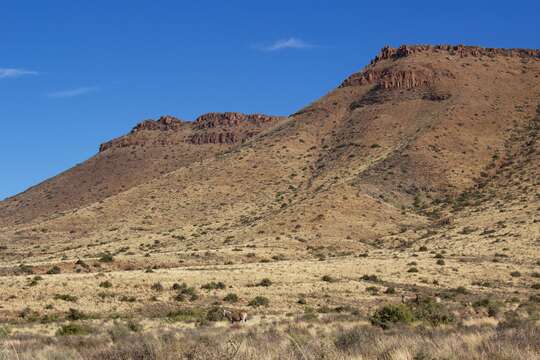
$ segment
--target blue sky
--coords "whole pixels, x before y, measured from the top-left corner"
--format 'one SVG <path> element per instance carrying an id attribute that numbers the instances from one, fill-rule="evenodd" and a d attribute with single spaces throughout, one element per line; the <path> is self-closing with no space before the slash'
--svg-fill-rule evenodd
<path id="1" fill-rule="evenodd" d="M 360 69 L 386 44 L 397 46 L 403 43 L 459 43 L 496 47 L 517 47 L 540 48 L 540 1 L 534 1 L 350 1 L 233 1 L 152 1 L 0 0 L 0 199 L 15 194 L 84 160 L 96 153 L 99 143 L 128 132 L 135 122 L 167 113 L 188 120 L 208 111 L 232 111 L 289 114 L 331 90 L 346 76 Z"/>

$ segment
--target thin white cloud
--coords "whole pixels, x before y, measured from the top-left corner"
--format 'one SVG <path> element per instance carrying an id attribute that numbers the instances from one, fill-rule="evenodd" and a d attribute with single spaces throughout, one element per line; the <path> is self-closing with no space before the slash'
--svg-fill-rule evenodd
<path id="1" fill-rule="evenodd" d="M 27 75 L 37 75 L 38 73 L 39 72 L 24 69 L 12 68 L 0 68 L 0 79 L 3 78 L 15 78 Z"/>
<path id="2" fill-rule="evenodd" d="M 303 49 L 316 47 L 316 46 L 298 38 L 290 37 L 290 38 L 278 40 L 271 44 L 261 45 L 256 45 L 255 48 L 264 51 L 269 51 L 269 52 L 282 50 L 289 49 Z"/>
<path id="3" fill-rule="evenodd" d="M 49 94 L 46 95 L 51 98 L 66 98 L 79 96 L 98 91 L 98 87 L 92 86 L 94 87 L 82 87 L 78 88 L 59 91 L 49 93 Z"/>

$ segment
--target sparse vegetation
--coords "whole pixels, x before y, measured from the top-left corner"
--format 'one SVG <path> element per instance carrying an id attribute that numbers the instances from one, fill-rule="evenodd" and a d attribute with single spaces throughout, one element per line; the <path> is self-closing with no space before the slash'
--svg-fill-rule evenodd
<path id="1" fill-rule="evenodd" d="M 225 301 L 231 303 L 235 303 L 239 301 L 239 297 L 234 293 L 229 293 L 222 299 Z"/>
<path id="2" fill-rule="evenodd" d="M 47 272 L 47 274 L 52 275 L 60 274 L 61 273 L 61 269 L 60 267 L 55 265 L 56 266 L 51 267 Z"/>
<path id="3" fill-rule="evenodd" d="M 210 282 L 201 286 L 201 289 L 210 290 L 222 290 L 226 288 L 226 285 L 222 282 Z"/>
<path id="4" fill-rule="evenodd" d="M 269 299 L 263 296 L 257 296 L 251 300 L 248 304 L 248 305 L 253 307 L 268 306 L 270 302 Z"/>

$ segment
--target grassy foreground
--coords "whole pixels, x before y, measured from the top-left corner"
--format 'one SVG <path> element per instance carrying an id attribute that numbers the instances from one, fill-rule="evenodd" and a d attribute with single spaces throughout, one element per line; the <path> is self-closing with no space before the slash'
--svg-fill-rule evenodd
<path id="1" fill-rule="evenodd" d="M 442 325 L 435 327 L 422 323 L 395 323 L 387 329 L 347 317 L 333 315 L 320 318 L 299 318 L 295 320 L 277 320 L 242 326 L 213 323 L 189 329 L 167 329 L 142 331 L 134 322 L 116 321 L 110 326 L 93 327 L 84 323 L 73 322 L 65 326 L 54 337 L 35 334 L 18 334 L 10 335 L 4 332 L 0 347 L 0 359 L 94 359 L 98 360 L 137 359 L 295 359 L 423 359 L 520 359 L 527 360 L 540 358 L 540 329 L 536 321 L 513 321 L 509 319 L 497 323 L 479 321 L 473 324 Z"/>

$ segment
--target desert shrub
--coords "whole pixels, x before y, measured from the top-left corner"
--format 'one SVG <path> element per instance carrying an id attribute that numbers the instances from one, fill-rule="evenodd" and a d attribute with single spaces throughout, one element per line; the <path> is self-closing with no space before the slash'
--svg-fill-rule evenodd
<path id="1" fill-rule="evenodd" d="M 106 288 L 110 288 L 112 287 L 112 283 L 109 281 L 104 281 L 99 284 L 99 287 Z"/>
<path id="2" fill-rule="evenodd" d="M 28 284 L 28 286 L 36 286 L 39 282 L 40 281 L 44 279 L 40 276 L 34 276 L 30 281 Z"/>
<path id="3" fill-rule="evenodd" d="M 423 252 L 427 251 L 429 249 L 425 246 L 420 246 L 418 250 L 418 251 Z"/>
<path id="4" fill-rule="evenodd" d="M 55 294 L 53 298 L 56 300 L 62 300 L 68 302 L 75 302 L 79 299 L 77 297 L 72 295 L 66 294 Z"/>
<path id="5" fill-rule="evenodd" d="M 366 287 L 366 291 L 372 295 L 374 295 L 378 294 L 379 289 L 377 287 L 373 286 L 368 286 L 370 287 Z"/>
<path id="6" fill-rule="evenodd" d="M 114 261 L 114 258 L 112 254 L 106 253 L 104 253 L 100 255 L 99 260 L 100 262 L 109 263 Z"/>
<path id="7" fill-rule="evenodd" d="M 79 324 L 72 323 L 61 326 L 57 331 L 55 335 L 60 336 L 86 335 L 92 333 L 92 329 L 91 328 L 82 324 Z"/>
<path id="8" fill-rule="evenodd" d="M 396 289 L 393 287 L 389 287 L 385 290 L 385 294 L 394 294 L 396 293 Z"/>
<path id="9" fill-rule="evenodd" d="M 442 259 L 438 259 L 436 262 L 436 264 L 441 266 L 445 265 L 445 261 Z"/>
<path id="10" fill-rule="evenodd" d="M 223 312 L 223 310 L 219 307 L 215 306 L 211 308 L 210 308 L 207 313 L 206 316 L 206 320 L 210 321 L 211 322 L 221 321 L 225 319 Z"/>
<path id="11" fill-rule="evenodd" d="M 166 316 L 170 321 L 185 322 L 189 322 L 200 321 L 205 318 L 206 314 L 202 309 L 198 308 L 183 308 L 179 309 L 169 312 Z"/>
<path id="12" fill-rule="evenodd" d="M 225 301 L 230 303 L 234 303 L 238 302 L 239 298 L 235 293 L 229 293 L 222 299 Z"/>
<path id="13" fill-rule="evenodd" d="M 202 285 L 201 288 L 207 290 L 221 289 L 225 289 L 226 287 L 226 285 L 222 282 L 209 282 L 209 283 Z"/>
<path id="14" fill-rule="evenodd" d="M 278 255 L 273 255 L 272 258 L 273 260 L 278 261 L 283 261 L 287 259 L 285 255 L 283 254 L 276 254 Z"/>
<path id="15" fill-rule="evenodd" d="M 137 301 L 136 297 L 135 296 L 131 296 L 123 295 L 119 298 L 119 301 L 124 302 L 128 302 L 132 303 Z"/>
<path id="16" fill-rule="evenodd" d="M 329 275 L 326 275 L 322 276 L 321 280 L 325 282 L 336 282 L 337 280 L 331 276 Z"/>
<path id="17" fill-rule="evenodd" d="M 88 318 L 88 316 L 78 309 L 70 308 L 67 315 L 66 316 L 67 319 L 75 321 L 76 320 L 80 320 Z"/>
<path id="18" fill-rule="evenodd" d="M 307 304 L 307 302 L 305 298 L 306 297 L 300 297 L 297 302 L 299 304 L 303 305 Z"/>
<path id="19" fill-rule="evenodd" d="M 360 279 L 364 281 L 376 282 L 380 282 L 381 281 L 378 277 L 377 275 L 369 275 L 365 274 L 367 275 L 363 275 Z"/>
<path id="20" fill-rule="evenodd" d="M 264 287 L 268 287 L 272 285 L 272 281 L 270 279 L 266 278 L 262 279 L 257 285 L 258 286 Z"/>
<path id="21" fill-rule="evenodd" d="M 40 322 L 43 324 L 51 323 L 56 322 L 59 320 L 59 316 L 56 314 L 46 314 L 41 317 Z"/>
<path id="22" fill-rule="evenodd" d="M 152 290 L 160 292 L 164 290 L 164 289 L 163 285 L 159 282 L 157 282 L 153 284 L 152 283 L 151 288 Z"/>
<path id="23" fill-rule="evenodd" d="M 535 290 L 540 290 L 540 283 L 536 283 L 532 285 L 531 284 L 531 288 Z"/>
<path id="24" fill-rule="evenodd" d="M 174 283 L 171 288 L 173 290 L 180 290 L 182 287 L 182 285 L 178 283 Z M 186 286 L 187 288 L 187 285 Z"/>
<path id="25" fill-rule="evenodd" d="M 406 324 L 414 321 L 414 315 L 410 307 L 405 304 L 390 304 L 382 307 L 375 311 L 375 312 L 370 318 L 371 324 L 382 327 L 384 329 L 390 328 L 393 324 L 402 323 Z"/>
<path id="26" fill-rule="evenodd" d="M 198 299 L 199 297 L 195 288 L 193 287 L 188 287 L 186 283 L 182 283 L 181 285 L 175 286 L 173 284 L 173 288 L 176 288 L 178 291 L 177 295 L 175 296 L 175 300 L 181 302 L 186 300 L 187 299 L 191 300 L 189 301 L 194 301 Z"/>
<path id="27" fill-rule="evenodd" d="M 126 325 L 130 331 L 134 332 L 138 332 L 142 330 L 143 329 L 142 325 L 138 322 L 132 319 L 131 319 L 129 320 L 128 320 Z"/>
<path id="28" fill-rule="evenodd" d="M 248 304 L 250 306 L 254 307 L 265 306 L 265 307 L 269 305 L 269 299 L 263 296 L 257 296 L 251 300 Z"/>
<path id="29" fill-rule="evenodd" d="M 19 314 L 20 317 L 27 321 L 37 321 L 39 318 L 40 314 L 36 311 L 28 307 L 25 307 Z"/>
<path id="30" fill-rule="evenodd" d="M 61 268 L 57 266 L 54 266 L 50 268 L 47 272 L 47 274 L 51 275 L 60 274 L 61 272 Z"/>
<path id="31" fill-rule="evenodd" d="M 494 317 L 498 314 L 500 309 L 501 305 L 500 303 L 492 299 L 486 298 L 473 302 L 473 307 L 478 308 L 483 308 L 487 309 L 488 313 L 489 316 Z"/>
<path id="32" fill-rule="evenodd" d="M 424 298 L 420 299 L 418 303 L 413 305 L 413 312 L 415 319 L 427 322 L 434 326 L 451 323 L 455 320 L 454 317 L 444 304 L 435 302 L 433 298 Z"/>
<path id="33" fill-rule="evenodd" d="M 510 273 L 510 276 L 515 277 L 521 277 L 521 273 L 518 271 L 514 271 Z"/>
<path id="34" fill-rule="evenodd" d="M 442 254 L 438 253 L 434 256 L 434 258 L 439 259 L 443 259 L 444 257 Z"/>
<path id="35" fill-rule="evenodd" d="M 416 267 L 412 267 L 408 269 L 407 272 L 410 273 L 418 273 L 419 271 Z"/>

